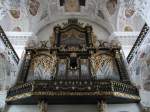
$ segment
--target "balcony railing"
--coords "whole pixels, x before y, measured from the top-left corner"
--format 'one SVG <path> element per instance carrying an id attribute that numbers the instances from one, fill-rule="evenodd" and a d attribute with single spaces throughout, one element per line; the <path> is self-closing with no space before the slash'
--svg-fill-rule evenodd
<path id="1" fill-rule="evenodd" d="M 7 102 L 16 100 L 27 97 L 28 96 L 24 96 L 27 94 L 30 96 L 40 96 L 38 95 L 43 96 L 97 96 L 95 97 L 103 96 L 107 97 L 108 96 L 112 97 L 112 96 L 116 97 L 120 98 L 118 97 L 129 99 L 136 101 L 139 101 L 140 99 L 138 91 L 136 88 L 136 87 L 126 84 L 122 83 L 123 82 L 100 80 L 60 80 L 53 80 L 49 81 L 35 81 L 16 86 L 12 88 L 8 91 L 7 98 Z"/>

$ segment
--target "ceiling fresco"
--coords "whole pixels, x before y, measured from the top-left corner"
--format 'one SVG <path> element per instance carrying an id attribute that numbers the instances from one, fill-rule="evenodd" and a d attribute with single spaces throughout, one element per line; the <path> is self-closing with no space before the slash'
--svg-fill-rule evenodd
<path id="1" fill-rule="evenodd" d="M 38 12 L 38 10 L 40 6 L 40 2 L 37 0 L 28 0 L 29 5 L 29 9 L 28 9 L 30 13 L 32 16 L 36 16 Z"/>
<path id="2" fill-rule="evenodd" d="M 12 9 L 13 10 L 9 10 L 10 15 L 14 18 L 16 19 L 20 18 L 20 10 Z"/>
<path id="3" fill-rule="evenodd" d="M 127 32 L 132 32 L 134 30 L 130 27 L 132 26 L 125 26 L 124 31 Z"/>
<path id="4" fill-rule="evenodd" d="M 68 12 L 79 12 L 80 10 L 80 5 L 78 0 L 65 0 L 65 11 Z"/>
<path id="5" fill-rule="evenodd" d="M 16 27 L 14 27 L 12 31 L 19 32 L 21 32 L 22 31 L 20 27 L 18 26 Z"/>
<path id="6" fill-rule="evenodd" d="M 135 12 L 135 9 L 129 7 L 125 9 L 125 15 L 127 18 L 132 17 Z"/>
<path id="7" fill-rule="evenodd" d="M 115 12 L 117 8 L 117 0 L 108 0 L 106 4 L 107 9 L 110 15 L 113 15 Z"/>
<path id="8" fill-rule="evenodd" d="M 48 25 L 58 21 L 58 22 L 62 20 L 66 20 L 69 18 L 77 18 L 84 21 L 89 21 L 104 28 L 105 29 L 110 33 L 110 37 L 115 32 L 134 32 L 140 32 L 140 31 L 143 26 L 145 22 L 140 16 L 139 18 L 139 14 L 136 7 L 134 3 L 122 0 L 25 0 L 27 1 L 19 0 L 2 0 L 0 3 L 0 24 L 4 30 L 4 31 L 9 32 L 19 32 L 21 33 L 26 32 L 30 32 L 34 34 L 35 35 L 43 29 Z M 131 47 L 133 43 L 134 42 L 131 42 L 131 38 L 127 38 L 123 36 L 118 36 L 119 40 L 126 39 L 127 43 L 122 41 L 121 43 L 123 46 L 127 44 Z M 135 36 L 132 38 L 136 38 Z M 16 36 L 13 37 L 16 38 Z M 113 36 L 112 39 L 113 41 Z M 19 42 L 18 43 L 20 46 Z"/>
<path id="9" fill-rule="evenodd" d="M 30 24 L 30 28 L 28 25 L 28 30 L 26 31 L 30 31 L 36 33 L 38 32 L 38 29 L 40 29 L 45 25 L 64 18 L 74 17 L 81 18 L 86 18 L 99 24 L 103 24 L 105 27 L 107 23 L 109 27 L 107 27 L 108 29 L 112 26 L 112 31 L 124 31 L 125 27 L 130 23 L 130 27 L 131 25 L 133 31 L 140 31 L 140 27 L 139 29 L 134 21 L 139 17 L 135 16 L 138 15 L 135 8 L 133 3 L 127 3 L 123 1 L 119 0 L 41 0 L 43 1 L 37 0 L 29 0 L 25 1 L 19 0 L 2 0 L 0 3 L 0 10 L 1 18 L 4 17 L 0 21 L 2 24 L 3 29 L 7 31 L 12 30 L 10 29 L 5 29 L 5 27 L 9 25 L 7 24 L 14 23 L 10 25 L 13 27 L 18 26 L 19 20 L 22 24 L 23 21 L 28 21 L 28 24 Z M 142 24 L 141 27 L 142 29 L 143 22 L 140 18 L 138 22 L 140 24 Z M 99 19 L 103 20 L 100 22 L 96 21 Z M 16 24 L 13 20 L 17 20 Z M 21 29 L 25 29 L 27 28 L 23 28 Z"/>

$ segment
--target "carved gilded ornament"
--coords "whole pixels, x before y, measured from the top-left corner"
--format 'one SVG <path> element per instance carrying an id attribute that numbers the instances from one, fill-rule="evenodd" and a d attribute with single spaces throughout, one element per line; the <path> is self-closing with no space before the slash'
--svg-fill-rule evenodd
<path id="1" fill-rule="evenodd" d="M 115 81 L 104 81 L 98 80 L 100 81 L 87 82 L 89 81 L 82 81 L 84 82 L 79 81 L 57 81 L 44 83 L 45 81 L 44 82 L 34 81 L 30 83 L 28 83 L 11 88 L 12 89 L 8 92 L 10 93 L 12 93 L 7 96 L 7 100 L 5 101 L 9 102 L 33 96 L 71 96 L 96 96 L 100 97 L 105 96 L 112 96 L 117 97 L 126 98 L 138 101 L 140 98 L 134 86 L 130 85 Z M 78 88 L 77 91 L 72 92 L 67 90 L 77 89 L 75 88 Z M 50 85 L 53 84 L 55 85 L 53 89 L 50 88 L 52 87 L 47 85 Z M 96 85 L 101 87 L 95 88 L 92 87 L 96 86 Z M 55 88 L 58 88 L 59 91 L 55 91 Z M 86 86 L 89 82 L 91 86 Z M 89 87 L 93 90 L 94 88 L 94 91 L 90 91 Z M 80 82 L 82 83 L 80 85 Z M 103 90 L 100 89 L 103 88 Z"/>
<path id="2" fill-rule="evenodd" d="M 7 97 L 6 101 L 8 102 L 11 101 L 15 101 L 19 99 L 30 97 L 34 95 L 35 96 L 40 96 L 38 95 L 43 96 L 85 96 L 83 95 L 88 96 L 114 96 L 119 97 L 126 98 L 134 100 L 140 100 L 140 97 L 136 95 L 126 94 L 128 93 L 114 92 L 109 92 L 111 91 L 105 92 L 98 91 L 96 92 L 67 92 L 61 91 L 57 92 L 51 91 L 45 92 L 41 91 L 39 92 L 30 92 L 16 95 L 12 97 Z"/>
<path id="3" fill-rule="evenodd" d="M 50 36 L 50 46 L 52 47 L 53 46 L 54 48 L 55 43 L 56 39 L 55 41 L 55 35 L 53 31 L 51 38 Z"/>
<path id="4" fill-rule="evenodd" d="M 97 37 L 94 33 L 93 31 L 91 34 L 92 38 L 92 42 L 94 47 L 98 47 L 96 45 Z"/>
<path id="5" fill-rule="evenodd" d="M 58 25 L 54 28 L 54 31 L 51 37 L 50 38 L 50 42 L 51 46 L 53 46 L 54 47 L 56 43 L 56 39 L 57 39 L 59 32 L 61 35 L 60 34 L 61 38 L 60 43 L 61 48 L 64 48 L 66 44 L 68 44 L 66 45 L 71 44 L 69 43 L 73 41 L 75 44 L 75 42 L 78 43 L 76 42 L 77 40 L 79 45 L 80 43 L 81 47 L 84 47 L 85 49 L 86 44 L 86 40 L 85 42 L 86 36 L 86 31 L 89 35 L 87 36 L 91 36 L 89 38 L 89 40 L 90 38 L 89 43 L 95 46 L 93 47 L 96 47 L 96 35 L 95 35 L 93 31 L 92 33 L 92 27 L 89 25 L 88 24 L 84 26 L 84 23 L 77 22 L 79 21 L 76 19 L 69 19 L 68 22 L 66 22 L 62 23 L 62 26 Z"/>
<path id="6" fill-rule="evenodd" d="M 55 73 L 56 59 L 57 61 L 56 56 L 50 55 L 46 56 L 48 55 L 39 55 L 41 56 L 37 56 L 32 60 L 31 67 L 34 71 L 36 67 L 37 68 L 39 65 L 43 66 L 43 68 L 44 68 L 46 72 Z"/>
<path id="7" fill-rule="evenodd" d="M 90 59 L 92 65 L 91 69 L 93 73 L 94 76 L 98 70 L 101 70 L 102 71 L 104 64 L 110 64 L 112 60 L 112 57 L 105 54 L 95 53 L 97 54 L 93 54 Z"/>
<path id="8" fill-rule="evenodd" d="M 72 24 L 78 25 L 73 27 L 78 28 L 79 32 L 80 31 L 84 31 L 83 26 L 84 28 L 84 23 L 80 23 L 77 19 L 68 19 L 68 22 L 66 22 L 62 23 L 63 27 L 62 29 L 66 28 L 67 27 Z M 57 26 L 60 27 L 60 25 Z M 78 27 L 78 26 L 79 26 L 80 27 Z"/>

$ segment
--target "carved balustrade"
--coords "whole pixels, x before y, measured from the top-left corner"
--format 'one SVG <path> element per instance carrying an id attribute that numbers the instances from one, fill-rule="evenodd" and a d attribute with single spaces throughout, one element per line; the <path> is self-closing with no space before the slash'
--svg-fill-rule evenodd
<path id="1" fill-rule="evenodd" d="M 31 96 L 43 96 L 41 97 L 50 96 L 56 96 L 54 97 L 61 96 L 93 96 L 98 98 L 99 97 L 111 97 L 126 98 L 130 99 L 134 102 L 138 102 L 140 99 L 138 92 L 138 90 L 133 86 L 119 82 L 115 81 L 99 80 L 52 80 L 50 81 L 34 81 L 30 83 L 26 83 L 21 85 L 16 86 L 8 91 L 7 100 L 8 103 L 13 101 L 17 100 Z"/>

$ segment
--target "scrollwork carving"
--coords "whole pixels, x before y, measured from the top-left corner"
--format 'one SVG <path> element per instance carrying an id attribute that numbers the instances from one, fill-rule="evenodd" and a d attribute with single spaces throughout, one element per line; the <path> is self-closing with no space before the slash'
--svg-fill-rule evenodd
<path id="1" fill-rule="evenodd" d="M 47 48 L 48 41 L 40 41 L 41 47 L 42 48 Z"/>
<path id="2" fill-rule="evenodd" d="M 31 63 L 31 68 L 30 68 L 31 70 L 29 71 L 33 71 L 34 77 L 33 75 L 33 79 L 51 79 L 51 77 L 55 74 L 56 70 L 56 56 L 52 55 L 45 55 L 41 54 L 43 55 L 39 55 L 34 58 Z M 30 75 L 29 77 L 31 77 Z"/>
<path id="3" fill-rule="evenodd" d="M 119 80 L 119 75 L 118 73 L 116 64 L 113 58 L 110 54 L 106 54 L 98 52 L 98 53 L 92 55 L 90 59 L 92 67 L 91 65 L 91 71 L 93 76 L 97 78 L 104 79 L 112 79 Z"/>
<path id="4" fill-rule="evenodd" d="M 101 40 L 97 40 L 99 44 L 98 43 L 98 48 L 107 48 L 111 49 L 116 48 L 120 48 L 120 46 L 115 42 L 111 42 L 111 43 Z"/>
<path id="5" fill-rule="evenodd" d="M 94 70 L 94 74 L 97 74 L 95 73 L 99 70 L 97 69 L 103 69 L 101 68 L 105 65 L 103 64 L 109 64 L 111 60 L 111 57 L 108 56 L 104 54 L 103 55 L 99 54 L 95 54 L 90 58 L 91 60 L 91 62 L 93 70 Z"/>

